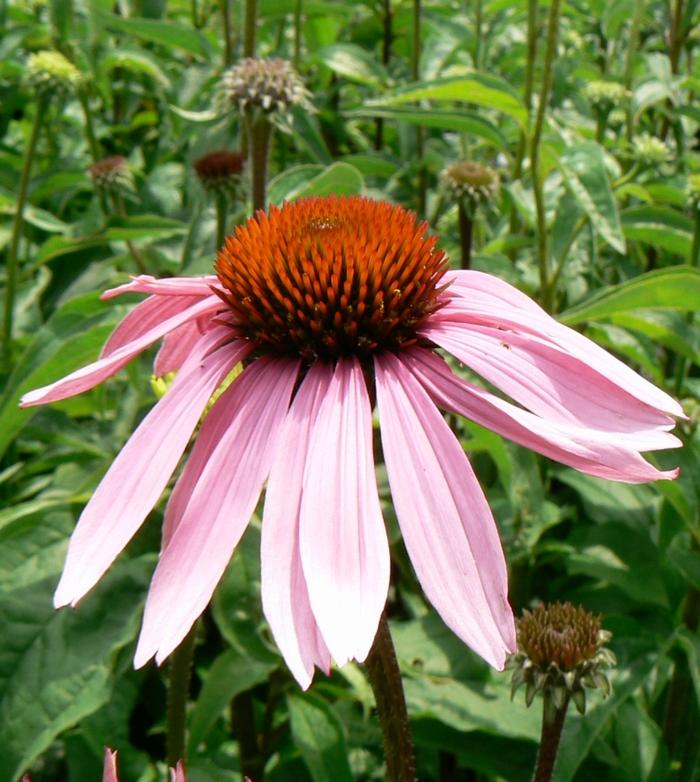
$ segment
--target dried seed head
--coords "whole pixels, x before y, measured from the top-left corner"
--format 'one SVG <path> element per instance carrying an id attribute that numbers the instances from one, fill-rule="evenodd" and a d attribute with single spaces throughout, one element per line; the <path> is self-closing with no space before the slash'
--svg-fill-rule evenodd
<path id="1" fill-rule="evenodd" d="M 234 200 L 240 189 L 243 169 L 245 164 L 245 154 L 238 152 L 232 152 L 225 150 L 216 150 L 199 157 L 194 163 L 194 168 L 200 182 L 205 190 L 214 195 L 222 195 Z"/>
<path id="2" fill-rule="evenodd" d="M 426 236 L 426 224 L 418 224 L 414 214 L 390 203 L 363 198 L 330 196 L 304 199 L 271 208 L 268 215 L 261 211 L 227 238 L 217 257 L 216 270 L 224 291 L 220 294 L 233 314 L 233 324 L 241 336 L 252 341 L 261 352 L 302 357 L 305 361 L 328 360 L 351 355 L 367 361 L 372 354 L 385 350 L 397 351 L 418 342 L 417 329 L 424 318 L 439 307 L 440 281 L 446 266 L 445 253 L 436 249 L 436 238 Z"/>
<path id="3" fill-rule="evenodd" d="M 585 697 L 584 686 L 602 689 L 604 695 L 609 694 L 610 686 L 604 670 L 615 664 L 615 656 L 603 645 L 612 638 L 610 633 L 602 629 L 600 617 L 590 613 L 580 606 L 558 602 L 550 605 L 540 605 L 533 612 L 525 611 L 517 624 L 518 652 L 509 661 L 509 666 L 513 671 L 512 694 L 523 684 L 527 686 L 531 703 L 536 692 L 541 692 L 556 705 L 561 700 L 566 701 L 567 695 L 572 698 L 579 711 L 583 713 L 585 709 Z"/>
<path id="4" fill-rule="evenodd" d="M 221 110 L 226 110 L 237 106 L 241 111 L 249 108 L 256 109 L 267 114 L 284 113 L 294 105 L 312 106 L 309 101 L 310 95 L 301 78 L 288 61 L 276 58 L 266 59 L 246 58 L 226 71 L 222 77 L 219 87 L 218 103 Z"/>
<path id="5" fill-rule="evenodd" d="M 81 74 L 75 66 L 60 52 L 51 50 L 42 50 L 29 56 L 26 68 L 26 79 L 31 88 L 41 95 L 51 96 L 65 94 L 76 91 L 81 85 L 83 79 Z"/>
<path id="6" fill-rule="evenodd" d="M 447 166 L 441 173 L 441 182 L 447 195 L 455 201 L 465 200 L 472 207 L 476 207 L 481 203 L 493 200 L 498 196 L 500 185 L 500 179 L 498 173 L 490 167 L 471 161 L 460 161 Z"/>
<path id="7" fill-rule="evenodd" d="M 135 188 L 133 173 L 129 167 L 127 160 L 122 156 L 116 155 L 102 159 L 91 166 L 88 170 L 95 188 L 107 194 L 124 194 L 134 192 Z"/>

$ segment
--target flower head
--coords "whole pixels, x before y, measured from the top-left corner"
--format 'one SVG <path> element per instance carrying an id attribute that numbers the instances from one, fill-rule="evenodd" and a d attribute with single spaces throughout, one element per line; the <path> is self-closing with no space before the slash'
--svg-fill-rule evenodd
<path id="1" fill-rule="evenodd" d="M 278 58 L 265 59 L 245 58 L 225 72 L 220 82 L 218 100 L 222 108 L 236 107 L 240 110 L 250 109 L 259 110 L 266 114 L 283 113 L 295 105 L 310 105 L 309 101 L 310 95 L 301 78 L 289 62 Z"/>
<path id="2" fill-rule="evenodd" d="M 609 110 L 616 106 L 623 105 L 629 96 L 629 92 L 621 83 L 597 80 L 593 80 L 584 85 L 582 92 L 591 105 L 602 110 Z"/>
<path id="3" fill-rule="evenodd" d="M 82 76 L 79 70 L 60 52 L 52 50 L 43 50 L 30 55 L 27 61 L 26 76 L 28 84 L 38 93 L 50 96 L 56 94 L 63 94 L 77 90 L 82 81 Z"/>
<path id="4" fill-rule="evenodd" d="M 664 141 L 647 133 L 643 133 L 633 137 L 632 142 L 632 155 L 636 160 L 645 165 L 658 165 L 671 161 L 671 151 Z"/>
<path id="5" fill-rule="evenodd" d="M 509 667 L 513 668 L 512 693 L 525 683 L 526 687 L 526 702 L 529 707 L 537 692 L 542 692 L 556 707 L 561 708 L 569 696 L 573 699 L 580 713 L 585 713 L 585 687 L 600 688 L 605 695 L 609 694 L 610 686 L 604 671 L 615 663 L 614 654 L 603 646 L 611 639 L 611 633 L 602 629 L 601 618 L 579 606 L 558 602 L 548 605 L 541 604 L 533 612 L 525 611 L 517 623 L 518 652 L 509 662 Z"/>
<path id="6" fill-rule="evenodd" d="M 493 516 L 463 450 L 438 408 L 461 414 L 528 447 L 592 475 L 631 482 L 675 477 L 676 471 L 658 471 L 639 452 L 677 446 L 670 415 L 682 415 L 679 404 L 586 338 L 556 322 L 529 298 L 501 280 L 476 271 L 449 271 L 426 226 L 400 207 L 356 197 L 303 199 L 256 215 L 227 239 L 216 260 L 217 276 L 158 280 L 144 275 L 104 295 L 106 299 L 128 291 L 149 294 L 115 330 L 98 361 L 22 398 L 25 406 L 60 400 L 99 384 L 152 343 L 164 339 L 154 365 L 156 375 L 178 370 L 173 384 L 131 436 L 83 512 L 70 544 L 66 565 L 55 596 L 56 605 L 75 604 L 98 581 L 158 501 L 214 393 L 240 364 L 243 368 L 207 413 L 166 507 L 162 549 L 147 600 L 135 664 L 162 660 L 177 646 L 207 604 L 246 527 L 266 482 L 261 545 L 263 609 L 278 644 L 296 679 L 307 687 L 315 668 L 366 657 L 373 641 L 389 585 L 389 549 L 376 486 L 371 413 L 375 399 L 389 483 L 406 547 L 424 592 L 453 632 L 499 669 L 515 646 L 515 625 L 507 599 L 506 567 Z M 467 381 L 446 363 L 441 351 L 450 353 L 514 400 L 510 402 Z"/>
<path id="7" fill-rule="evenodd" d="M 448 166 L 441 172 L 441 180 L 443 187 L 449 196 L 455 201 L 465 199 L 473 208 L 480 203 L 494 200 L 498 196 L 500 185 L 500 179 L 498 173 L 490 167 L 471 161 L 459 161 Z"/>
<path id="8" fill-rule="evenodd" d="M 214 195 L 222 195 L 235 198 L 240 188 L 242 174 L 245 163 L 245 154 L 238 152 L 231 152 L 227 150 L 216 150 L 199 157 L 194 163 L 194 169 L 203 188 L 208 192 Z"/>
<path id="9" fill-rule="evenodd" d="M 116 155 L 99 160 L 88 169 L 93 184 L 97 190 L 112 194 L 122 194 L 134 191 L 135 187 L 133 174 L 125 157 Z"/>

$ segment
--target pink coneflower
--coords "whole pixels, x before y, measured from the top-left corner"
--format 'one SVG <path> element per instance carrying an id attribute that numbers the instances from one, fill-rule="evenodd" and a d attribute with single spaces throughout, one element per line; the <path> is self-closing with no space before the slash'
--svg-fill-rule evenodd
<path id="1" fill-rule="evenodd" d="M 375 481 L 371 416 L 375 400 L 389 482 L 405 545 L 427 598 L 458 637 L 498 669 L 515 646 L 515 627 L 507 596 L 506 567 L 493 516 L 463 450 L 437 408 L 459 413 L 521 444 L 589 474 L 631 483 L 675 477 L 646 463 L 639 451 L 677 447 L 669 415 L 683 415 L 677 403 L 589 340 L 556 322 L 529 298 L 501 280 L 476 271 L 447 271 L 445 256 L 414 215 L 395 205 L 361 198 L 308 198 L 256 215 L 227 239 L 216 261 L 217 277 L 156 279 L 144 275 L 103 295 L 106 299 L 128 291 L 151 294 L 118 325 L 98 361 L 24 397 L 24 406 L 56 401 L 98 385 L 152 343 L 165 338 L 154 364 L 156 375 L 178 370 L 176 380 L 127 442 L 86 507 L 71 540 L 66 565 L 55 596 L 55 605 L 76 604 L 105 572 L 157 502 L 183 454 L 213 392 L 241 361 L 245 368 L 206 415 L 166 508 L 161 555 L 149 592 L 135 662 L 138 667 L 154 656 L 159 663 L 175 649 L 210 600 L 267 482 L 262 528 L 262 596 L 265 615 L 288 665 L 303 687 L 310 683 L 314 667 L 365 659 L 373 642 L 389 585 L 389 549 Z M 455 373 L 438 351 L 447 351 L 513 399 L 517 405 L 480 388 Z"/>
<path id="2" fill-rule="evenodd" d="M 117 752 L 106 748 L 105 752 L 102 782 L 119 782 L 117 770 Z M 176 767 L 170 769 L 170 782 L 186 782 L 186 778 L 182 762 L 178 762 Z M 31 782 L 29 776 L 25 775 L 22 782 Z M 250 781 L 246 776 L 246 782 Z"/>

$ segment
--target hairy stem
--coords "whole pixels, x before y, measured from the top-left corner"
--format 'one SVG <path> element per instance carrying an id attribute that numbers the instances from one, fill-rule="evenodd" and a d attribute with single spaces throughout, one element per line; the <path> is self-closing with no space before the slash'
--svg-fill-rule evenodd
<path id="1" fill-rule="evenodd" d="M 249 149 L 249 156 L 252 185 L 252 200 L 253 212 L 266 209 L 267 170 L 270 144 L 273 127 L 267 118 L 261 113 L 256 113 L 256 109 L 247 109 L 244 115 L 244 119 Z"/>
<path id="2" fill-rule="evenodd" d="M 386 616 L 382 614 L 375 639 L 366 663 L 367 672 L 375 697 L 379 718 L 382 729 L 387 768 L 386 779 L 390 782 L 412 782 L 416 780 L 412 737 L 406 706 L 400 672 Z"/>
<path id="3" fill-rule="evenodd" d="M 545 690 L 543 705 L 543 712 L 539 750 L 534 778 L 534 782 L 550 782 L 554 769 L 569 701 L 568 695 L 562 707 L 557 708 L 547 700 L 551 697 Z"/>
<path id="4" fill-rule="evenodd" d="M 29 139 L 26 150 L 19 185 L 15 212 L 6 266 L 5 306 L 3 326 L 3 352 L 6 365 L 10 358 L 13 326 L 14 310 L 18 272 L 18 253 L 23 224 L 24 211 L 27 199 L 32 164 L 43 119 L 48 103 L 48 98 L 40 97 L 37 102 Z"/>
<path id="5" fill-rule="evenodd" d="M 536 211 L 538 264 L 539 271 L 541 304 L 546 309 L 551 309 L 552 295 L 549 277 L 549 251 L 544 198 L 544 185 L 540 169 L 540 148 L 546 110 L 548 105 L 553 75 L 553 64 L 557 42 L 561 0 L 552 0 L 550 5 L 542 86 L 530 147 L 531 170 Z"/>
<path id="6" fill-rule="evenodd" d="M 196 622 L 180 645 L 172 654 L 168 687 L 167 708 L 167 725 L 166 744 L 167 764 L 174 767 L 179 760 L 185 758 L 186 740 L 186 709 L 189 693 L 192 663 L 196 636 L 197 626 Z"/>

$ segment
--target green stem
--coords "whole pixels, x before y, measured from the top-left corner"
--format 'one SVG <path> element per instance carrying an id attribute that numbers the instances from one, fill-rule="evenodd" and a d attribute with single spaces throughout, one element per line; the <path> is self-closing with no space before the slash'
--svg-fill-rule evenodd
<path id="1" fill-rule="evenodd" d="M 427 194 L 427 180 L 424 159 L 425 128 L 421 126 L 416 126 L 416 154 L 418 169 L 417 202 L 417 212 L 420 218 L 425 215 Z M 413 0 L 412 56 L 412 78 L 414 82 L 418 81 L 421 50 L 421 0 Z"/>
<path id="2" fill-rule="evenodd" d="M 243 57 L 255 57 L 257 16 L 258 8 L 258 0 L 245 0 L 244 11 L 244 30 L 243 53 Z"/>
<path id="3" fill-rule="evenodd" d="M 270 144 L 273 127 L 267 118 L 261 113 L 256 113 L 256 109 L 249 109 L 244 113 L 244 118 L 249 148 L 249 155 L 252 185 L 252 200 L 253 212 L 266 209 L 267 170 Z"/>
<path id="4" fill-rule="evenodd" d="M 138 270 L 142 274 L 148 274 L 147 266 L 140 252 L 133 242 L 127 239 L 125 243 L 130 254 Z M 123 199 L 120 195 L 115 194 L 112 199 L 114 211 L 120 218 L 127 218 L 128 214 Z"/>
<path id="5" fill-rule="evenodd" d="M 181 275 L 188 265 L 192 254 L 192 251 L 198 235 L 202 208 L 202 203 L 201 199 L 197 199 L 190 221 L 187 235 L 183 247 L 179 268 L 179 272 Z"/>
<path id="6" fill-rule="evenodd" d="M 256 782 L 261 782 L 264 769 L 264 761 L 259 748 L 252 691 L 248 690 L 235 696 L 231 705 L 231 717 L 232 727 L 239 746 L 239 759 L 242 775 Z"/>
<path id="7" fill-rule="evenodd" d="M 294 32 L 293 55 L 293 67 L 298 71 L 300 62 L 301 52 L 302 24 L 303 0 L 296 0 L 294 14 Z"/>
<path id="8" fill-rule="evenodd" d="M 368 675 L 375 697 L 379 719 L 382 729 L 387 768 L 386 779 L 390 782 L 415 782 L 416 778 L 412 738 L 400 672 L 386 616 L 382 614 L 375 639 L 366 663 Z"/>
<path id="9" fill-rule="evenodd" d="M 174 767 L 179 760 L 185 758 L 186 742 L 186 709 L 189 693 L 192 663 L 197 629 L 197 621 L 193 626 L 178 648 L 172 653 L 168 688 L 166 750 L 168 765 Z"/>
<path id="10" fill-rule="evenodd" d="M 230 13 L 229 0 L 220 0 L 220 6 L 223 26 L 224 48 L 224 67 L 229 67 L 233 60 L 232 31 L 231 32 Z"/>
<path id="11" fill-rule="evenodd" d="M 7 260 L 6 273 L 5 306 L 3 329 L 4 363 L 9 364 L 13 328 L 14 310 L 18 272 L 18 252 L 23 224 L 23 216 L 27 198 L 32 164 L 43 119 L 48 102 L 48 98 L 43 96 L 38 99 L 26 151 L 18 189 L 16 208 Z"/>
<path id="12" fill-rule="evenodd" d="M 94 126 L 87 96 L 80 90 L 78 97 L 82 107 L 85 121 L 85 127 L 86 135 L 93 163 L 97 163 L 101 157 L 99 146 L 94 130 Z"/>
<path id="13" fill-rule="evenodd" d="M 191 16 L 192 24 L 193 28 L 198 29 L 200 25 L 199 26 L 198 9 L 198 4 L 197 0 L 191 0 L 190 5 Z"/>
<path id="14" fill-rule="evenodd" d="M 465 208 L 461 199 L 458 206 L 458 216 L 461 247 L 461 268 L 465 270 L 470 269 L 471 265 L 472 239 L 473 237 L 473 224 L 472 217 Z"/>
<path id="15" fill-rule="evenodd" d="M 391 6 L 391 0 L 383 0 L 383 12 L 382 16 L 383 32 L 382 57 L 382 64 L 386 67 L 390 64 L 393 33 L 392 29 L 393 23 L 393 18 Z M 382 118 L 375 119 L 375 150 L 381 150 L 383 143 L 383 136 L 384 122 Z"/>
<path id="16" fill-rule="evenodd" d="M 550 700 L 551 696 L 545 691 L 543 702 L 543 712 L 539 750 L 534 778 L 534 782 L 550 782 L 556 760 L 569 701 L 568 694 L 562 707 L 556 708 Z"/>
<path id="17" fill-rule="evenodd" d="M 552 295 L 549 278 L 549 252 L 545 210 L 543 181 L 540 170 L 540 147 L 545 115 L 549 100 L 553 75 L 553 64 L 557 41 L 561 0 L 552 0 L 550 5 L 542 86 L 530 148 L 531 170 L 536 211 L 538 260 L 541 302 L 545 309 L 551 309 Z"/>
<path id="18" fill-rule="evenodd" d="M 218 195 L 216 199 L 216 252 L 223 246 L 226 235 L 226 229 L 228 205 L 226 196 L 222 195 Z"/>
<path id="19" fill-rule="evenodd" d="M 638 48 L 639 40 L 639 34 L 645 6 L 645 0 L 637 0 L 631 25 L 629 34 L 628 45 L 626 52 L 624 69 L 623 84 L 627 90 L 631 90 L 633 77 L 634 59 Z M 631 142 L 634 132 L 634 110 L 632 100 L 627 100 L 626 123 L 627 142 Z"/>
<path id="20" fill-rule="evenodd" d="M 474 30 L 475 36 L 473 58 L 475 69 L 479 70 L 480 66 L 481 54 L 482 15 L 482 0 L 475 0 L 474 5 Z"/>

